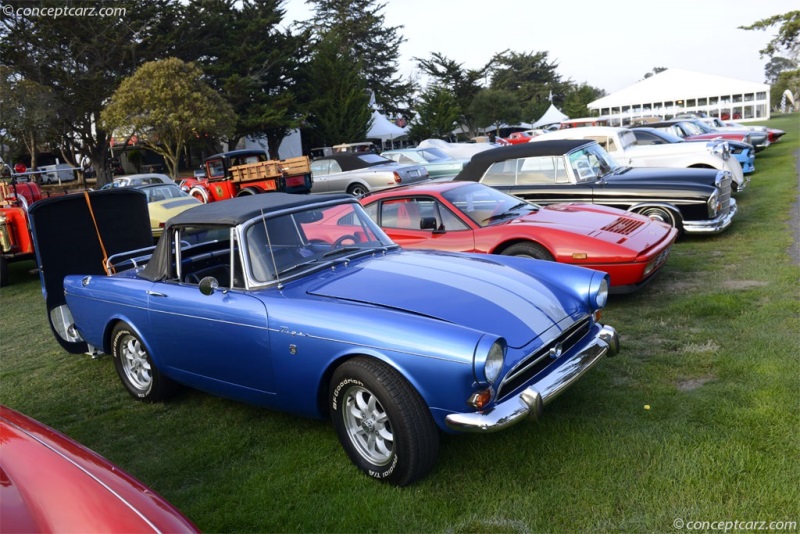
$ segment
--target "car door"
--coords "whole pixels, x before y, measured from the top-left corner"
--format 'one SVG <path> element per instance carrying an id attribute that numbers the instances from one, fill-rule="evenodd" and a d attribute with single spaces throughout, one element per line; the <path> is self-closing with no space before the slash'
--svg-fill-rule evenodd
<path id="1" fill-rule="evenodd" d="M 438 200 L 427 196 L 417 196 L 380 201 L 378 209 L 367 211 L 379 224 L 394 242 L 405 248 L 444 250 L 458 252 L 472 252 L 475 248 L 473 230 L 464 222 Z M 420 228 L 424 218 L 433 223 L 434 228 Z"/>
<path id="2" fill-rule="evenodd" d="M 315 193 L 320 192 L 329 192 L 333 191 L 333 182 L 336 177 L 336 174 L 341 173 L 341 168 L 335 160 L 325 159 L 320 159 L 312 162 L 310 166 L 313 178 L 313 184 L 312 188 Z"/>

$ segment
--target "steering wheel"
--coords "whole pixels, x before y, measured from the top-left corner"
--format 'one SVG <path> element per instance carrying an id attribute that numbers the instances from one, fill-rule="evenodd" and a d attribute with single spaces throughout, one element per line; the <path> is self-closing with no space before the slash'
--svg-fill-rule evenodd
<path id="1" fill-rule="evenodd" d="M 348 234 L 339 237 L 335 241 L 331 246 L 331 251 L 342 247 L 345 242 L 350 241 L 354 244 L 358 244 L 359 240 L 355 235 Z"/>

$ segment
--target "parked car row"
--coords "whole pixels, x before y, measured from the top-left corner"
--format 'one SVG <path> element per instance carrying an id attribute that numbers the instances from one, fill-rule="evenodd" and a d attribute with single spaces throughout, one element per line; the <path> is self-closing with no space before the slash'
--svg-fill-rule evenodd
<path id="1" fill-rule="evenodd" d="M 270 194 L 242 190 L 263 178 L 235 179 L 231 168 L 270 163 L 260 155 L 224 153 L 208 159 L 207 176 L 179 186 L 173 182 L 136 185 L 136 179 L 92 193 L 42 199 L 27 206 L 48 318 L 56 341 L 68 352 L 110 355 L 123 388 L 135 399 L 147 402 L 165 401 L 181 386 L 303 416 L 330 419 L 346 456 L 365 475 L 403 487 L 425 477 L 435 466 L 441 433 L 494 432 L 542 415 L 544 408 L 595 366 L 620 351 L 619 334 L 600 319 L 610 294 L 635 292 L 654 279 L 666 264 L 680 234 L 715 235 L 731 227 L 739 209 L 733 193 L 742 194 L 754 169 L 755 149 L 744 140 L 683 140 L 655 123 L 643 128 L 580 127 L 553 131 L 501 147 L 482 147 L 463 157 L 452 157 L 441 142 L 377 154 L 369 152 L 334 153 L 311 161 L 295 194 L 288 194 L 279 177 L 293 176 L 280 169 Z M 190 531 L 195 526 L 166 504 L 168 518 Z M 204 202 L 185 191 L 197 187 L 206 191 Z M 208 190 L 230 187 L 218 199 Z M 61 244 L 68 241 L 74 246 L 67 257 Z M 11 412 L 1 412 L 6 419 L 23 420 Z M 221 363 L 220 354 L 237 355 Z M 175 211 L 155 217 L 161 208 Z"/>

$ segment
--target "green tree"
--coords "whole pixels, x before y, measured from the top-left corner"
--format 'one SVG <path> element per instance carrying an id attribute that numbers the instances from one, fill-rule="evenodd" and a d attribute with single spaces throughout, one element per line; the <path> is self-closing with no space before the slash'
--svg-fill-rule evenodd
<path id="1" fill-rule="evenodd" d="M 277 158 L 279 145 L 289 133 L 301 125 L 303 117 L 301 103 L 297 97 L 297 85 L 302 58 L 306 52 L 307 35 L 297 34 L 278 28 L 286 12 L 281 8 L 282 0 L 196 0 L 184 6 L 177 44 L 179 57 L 187 61 L 194 61 L 202 67 L 211 85 L 224 95 L 235 111 L 235 125 L 227 141 L 234 147 L 242 137 L 266 136 L 272 157 Z"/>
<path id="2" fill-rule="evenodd" d="M 25 147 L 31 158 L 31 168 L 37 168 L 37 156 L 43 143 L 52 139 L 54 130 L 54 108 L 56 104 L 52 90 L 34 81 L 15 76 L 9 68 L 0 66 L 0 128 L 2 132 L 0 139 L 0 145 L 7 139 Z"/>
<path id="3" fill-rule="evenodd" d="M 50 88 L 55 100 L 54 115 L 62 142 L 67 145 L 62 153 L 74 164 L 74 155 L 87 156 L 99 172 L 98 185 L 109 180 L 110 134 L 96 123 L 105 102 L 112 94 L 122 78 L 132 73 L 140 63 L 163 56 L 170 44 L 165 40 L 175 25 L 178 0 L 116 0 L 112 6 L 125 12 L 118 15 L 100 17 L 78 16 L 51 17 L 27 15 L 18 7 L 30 7 L 30 3 L 23 0 L 4 0 L 0 16 L 0 64 L 9 67 L 17 76 Z M 42 8 L 62 8 L 66 5 L 78 5 L 74 0 L 39 0 L 35 5 Z"/>
<path id="4" fill-rule="evenodd" d="M 546 111 L 550 104 L 548 97 L 550 93 L 554 94 L 554 99 L 560 101 L 568 88 L 568 82 L 563 81 L 556 71 L 558 64 L 550 61 L 548 57 L 548 52 L 522 53 L 504 51 L 495 56 L 491 69 L 492 75 L 491 88 L 510 92 L 514 95 L 522 108 L 522 117 L 529 119 L 540 116 Z"/>
<path id="5" fill-rule="evenodd" d="M 748 26 L 740 26 L 739 29 L 750 30 L 765 30 L 779 24 L 778 33 L 767 45 L 764 49 L 760 50 L 761 56 L 766 56 L 773 57 L 780 56 L 787 57 L 791 60 L 796 61 L 800 58 L 800 10 L 794 10 L 781 15 L 777 15 L 760 20 Z"/>
<path id="6" fill-rule="evenodd" d="M 520 122 L 522 115 L 522 109 L 515 95 L 509 91 L 492 89 L 486 89 L 479 92 L 472 101 L 471 108 L 471 112 L 477 122 L 485 127 L 491 125 L 498 131 L 503 123 L 510 125 Z"/>
<path id="7" fill-rule="evenodd" d="M 798 62 L 782 57 L 775 56 L 770 59 L 765 67 L 765 81 L 769 84 L 776 84 L 781 73 L 785 71 L 795 70 L 798 66 Z"/>
<path id="8" fill-rule="evenodd" d="M 782 71 L 778 76 L 775 82 L 771 87 L 770 94 L 770 100 L 773 108 L 779 108 L 785 91 L 789 89 L 794 99 L 794 109 L 800 108 L 800 69 Z M 791 102 L 787 104 L 791 107 Z M 789 111 L 793 110 L 789 107 Z"/>
<path id="9" fill-rule="evenodd" d="M 233 111 L 229 104 L 202 79 L 203 73 L 198 67 L 175 58 L 145 63 L 131 76 L 124 79 L 101 114 L 101 126 L 109 131 L 122 130 L 128 135 L 137 135 L 145 147 L 163 156 L 171 177 L 177 178 L 178 161 L 184 145 L 189 138 L 202 133 L 223 133 L 233 125 Z"/>
<path id="10" fill-rule="evenodd" d="M 376 102 L 379 108 L 387 112 L 396 113 L 405 111 L 401 104 L 410 100 L 414 88 L 412 83 L 397 74 L 399 53 L 399 47 L 406 40 L 400 33 L 402 26 L 392 27 L 386 26 L 383 11 L 386 3 L 379 3 L 374 0 L 306 0 L 314 9 L 314 15 L 302 26 L 312 32 L 314 47 L 325 41 L 330 42 L 329 35 L 342 46 L 341 54 L 347 54 L 352 62 L 357 65 L 367 88 L 374 93 Z"/>
<path id="11" fill-rule="evenodd" d="M 474 137 L 477 133 L 478 125 L 472 113 L 471 105 L 474 98 L 482 89 L 491 66 L 491 62 L 479 69 L 465 69 L 462 63 L 458 63 L 438 53 L 432 53 L 429 59 L 414 58 L 419 69 L 431 79 L 430 85 L 448 89 L 454 97 L 456 105 L 462 111 L 458 122 L 466 130 L 469 137 Z"/>
<path id="12" fill-rule="evenodd" d="M 310 128 L 307 141 L 314 146 L 329 146 L 333 144 L 356 141 L 365 139 L 370 126 L 372 113 L 369 107 L 370 96 L 359 64 L 346 52 L 335 34 L 330 34 L 317 44 L 314 56 L 309 65 L 308 81 L 309 99 L 307 121 Z"/>
<path id="13" fill-rule="evenodd" d="M 428 87 L 420 96 L 419 101 L 415 107 L 417 115 L 411 125 L 409 133 L 413 139 L 420 140 L 431 138 L 439 138 L 446 139 L 451 137 L 453 131 L 457 128 L 459 119 L 462 114 L 454 96 L 448 89 L 434 85 Z"/>
<path id="14" fill-rule="evenodd" d="M 590 103 L 606 95 L 604 90 L 583 83 L 581 84 L 570 84 L 566 91 L 561 111 L 570 117 L 576 118 L 579 117 L 586 117 L 590 116 L 590 112 L 587 106 Z"/>

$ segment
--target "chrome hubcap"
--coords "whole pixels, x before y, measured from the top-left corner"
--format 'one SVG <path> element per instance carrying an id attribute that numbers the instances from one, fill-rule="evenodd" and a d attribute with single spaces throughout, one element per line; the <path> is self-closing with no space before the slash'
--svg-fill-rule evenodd
<path id="1" fill-rule="evenodd" d="M 375 465 L 384 465 L 389 462 L 393 454 L 394 440 L 390 422 L 388 416 L 378 400 L 369 390 L 359 387 L 353 387 L 348 391 L 344 400 L 345 407 L 342 413 L 346 429 L 351 441 L 362 456 Z"/>
<path id="2" fill-rule="evenodd" d="M 147 355 L 139 340 L 133 336 L 128 335 L 123 338 L 121 345 L 121 352 L 120 356 L 124 372 L 127 378 L 136 389 L 145 390 L 150 387 L 152 380 L 151 368 L 147 359 Z"/>

